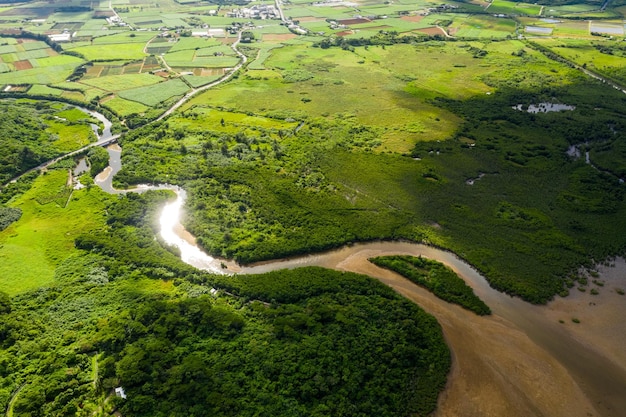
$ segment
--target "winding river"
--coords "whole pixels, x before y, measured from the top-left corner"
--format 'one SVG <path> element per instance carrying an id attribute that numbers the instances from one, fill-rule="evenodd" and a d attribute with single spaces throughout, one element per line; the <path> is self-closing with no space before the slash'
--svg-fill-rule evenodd
<path id="1" fill-rule="evenodd" d="M 535 306 L 494 290 L 476 270 L 453 254 L 424 245 L 406 242 L 374 242 L 357 244 L 322 253 L 243 266 L 231 261 L 212 257 L 203 252 L 180 222 L 186 194 L 184 190 L 172 185 L 140 186 L 131 190 L 115 190 L 110 181 L 121 166 L 121 149 L 116 144 L 108 147 L 111 165 L 96 178 L 96 183 L 107 193 L 121 193 L 151 189 L 172 189 L 178 197 L 164 206 L 160 216 L 161 236 L 167 243 L 178 247 L 183 261 L 196 267 L 214 273 L 261 273 L 284 268 L 293 268 L 311 265 L 366 274 L 388 285 L 435 316 L 441 325 L 453 356 L 453 364 L 447 388 L 440 397 L 435 416 L 623 416 L 626 409 L 626 329 L 623 319 L 626 315 L 626 298 L 609 289 L 611 285 L 623 286 L 626 262 L 618 261 L 623 269 L 607 268 L 601 272 L 607 284 L 598 297 L 579 292 L 544 306 Z M 479 317 L 457 306 L 448 304 L 396 274 L 377 267 L 366 260 L 370 257 L 387 254 L 404 254 L 419 255 L 440 261 L 456 271 L 492 309 L 493 316 Z M 580 320 L 579 324 L 572 323 L 574 317 Z"/>

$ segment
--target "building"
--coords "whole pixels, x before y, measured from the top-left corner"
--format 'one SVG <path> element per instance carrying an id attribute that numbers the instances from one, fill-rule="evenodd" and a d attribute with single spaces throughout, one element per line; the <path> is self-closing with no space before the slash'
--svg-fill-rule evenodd
<path id="1" fill-rule="evenodd" d="M 124 387 L 118 387 L 116 388 L 115 389 L 115 394 L 116 396 L 121 398 L 126 399 L 127 397 L 123 388 Z"/>

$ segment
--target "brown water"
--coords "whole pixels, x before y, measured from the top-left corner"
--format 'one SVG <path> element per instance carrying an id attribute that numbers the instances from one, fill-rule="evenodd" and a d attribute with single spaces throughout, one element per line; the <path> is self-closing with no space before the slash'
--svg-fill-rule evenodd
<path id="1" fill-rule="evenodd" d="M 505 411 L 509 415 L 584 415 L 618 416 L 626 414 L 626 364 L 623 358 L 611 357 L 611 340 L 592 340 L 599 336 L 585 324 L 585 318 L 578 326 L 572 323 L 567 311 L 563 312 L 566 323 L 560 323 L 556 317 L 560 311 L 551 306 L 535 306 L 492 289 L 481 275 L 469 265 L 451 253 L 424 245 L 406 242 L 376 242 L 357 244 L 322 253 L 262 263 L 251 266 L 242 266 L 206 255 L 198 257 L 198 249 L 178 221 L 183 203 L 179 200 L 178 209 L 163 212 L 174 235 L 186 242 L 194 253 L 186 262 L 203 269 L 222 272 L 256 274 L 286 268 L 317 266 L 368 274 L 391 286 L 435 315 L 442 325 L 456 359 L 456 366 L 466 356 L 462 345 L 469 341 L 456 341 L 451 332 L 464 333 L 475 326 L 471 333 L 483 338 L 480 332 L 491 326 L 499 327 L 494 338 L 502 336 L 508 343 L 501 343 L 495 351 L 485 348 L 483 352 L 469 352 L 475 355 L 487 355 L 480 360 L 481 366 L 506 368 L 496 370 L 492 378 L 502 377 L 515 382 L 513 387 L 504 382 L 500 383 L 500 390 L 524 390 L 510 399 L 508 391 L 501 393 L 502 400 L 511 404 L 495 405 L 495 416 Z M 387 254 L 407 254 L 426 257 L 440 261 L 455 270 L 493 310 L 493 318 L 478 318 L 456 306 L 449 305 L 434 298 L 431 294 L 394 274 L 376 267 L 366 260 L 370 257 Z M 626 313 L 626 298 L 607 289 L 603 302 L 605 315 Z M 461 411 L 443 401 L 439 408 L 455 410 L 447 415 L 485 415 L 485 407 L 469 405 Z M 527 352 L 535 352 L 533 357 L 525 357 L 519 365 L 525 375 L 512 375 L 507 366 L 515 362 Z M 613 324 L 615 333 L 626 334 L 626 326 L 620 321 Z M 519 345 L 529 345 L 525 352 L 518 352 Z M 491 401 L 483 395 L 477 395 L 478 401 Z M 562 311 L 568 302 L 560 300 Z M 541 395 L 550 393 L 551 399 Z M 167 243 L 177 245 L 173 240 Z M 594 347 L 596 341 L 599 348 Z"/>
<path id="2" fill-rule="evenodd" d="M 578 293 L 545 306 L 535 306 L 493 290 L 482 276 L 469 265 L 451 253 L 423 245 L 406 242 L 375 242 L 351 245 L 327 252 L 245 266 L 207 255 L 196 246 L 193 236 L 186 232 L 179 220 L 185 197 L 184 190 L 177 190 L 179 198 L 165 206 L 161 215 L 161 234 L 166 242 L 179 247 L 182 259 L 189 264 L 214 273 L 262 273 L 278 269 L 316 266 L 367 274 L 388 285 L 435 316 L 441 325 L 453 356 L 453 365 L 447 388 L 440 397 L 436 416 L 599 416 L 614 417 L 626 415 L 626 331 L 626 299 L 607 287 L 602 289 L 599 297 Z M 457 272 L 492 309 L 493 316 L 479 317 L 455 305 L 448 304 L 396 274 L 379 268 L 367 261 L 369 257 L 390 254 L 407 254 L 435 259 L 447 265 Z M 114 165 L 96 182 L 108 192 L 127 192 L 111 188 L 110 179 L 119 167 L 119 149 L 109 149 Z M 623 269 L 605 268 L 603 276 L 613 274 L 610 285 L 626 287 L 626 263 L 621 263 Z M 580 319 L 580 324 L 571 323 L 574 316 Z M 157 188 L 177 188 L 166 185 Z"/>

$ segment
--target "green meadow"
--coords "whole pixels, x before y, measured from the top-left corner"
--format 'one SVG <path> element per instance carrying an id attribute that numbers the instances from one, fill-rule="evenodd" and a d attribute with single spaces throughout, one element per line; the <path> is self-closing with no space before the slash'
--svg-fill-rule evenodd
<path id="1" fill-rule="evenodd" d="M 8 205 L 22 210 L 22 218 L 0 233 L 0 259 L 0 274 L 4 277 L 0 282 L 0 290 L 12 295 L 35 289 L 52 282 L 56 267 L 75 252 L 74 241 L 78 235 L 100 227 L 102 223 L 105 196 L 98 188 L 70 192 L 66 187 L 68 172 L 64 169 L 50 171 L 37 179 L 29 190 Z"/>

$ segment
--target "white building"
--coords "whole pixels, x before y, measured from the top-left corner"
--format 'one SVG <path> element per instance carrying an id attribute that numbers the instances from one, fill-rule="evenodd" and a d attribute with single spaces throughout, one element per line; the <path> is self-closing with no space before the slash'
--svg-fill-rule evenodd
<path id="1" fill-rule="evenodd" d="M 118 387 L 116 388 L 115 389 L 115 394 L 116 396 L 121 398 L 126 399 L 127 397 L 123 388 L 124 387 Z"/>

